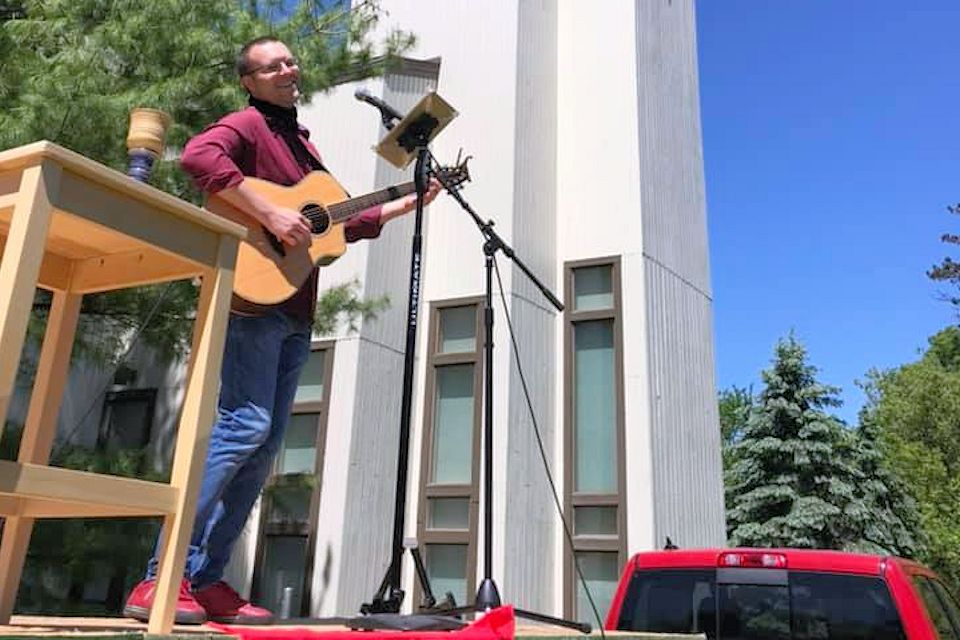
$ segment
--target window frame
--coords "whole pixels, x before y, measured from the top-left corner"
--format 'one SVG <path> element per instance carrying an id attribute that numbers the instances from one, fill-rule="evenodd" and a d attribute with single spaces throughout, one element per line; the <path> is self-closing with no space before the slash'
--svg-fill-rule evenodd
<path id="1" fill-rule="evenodd" d="M 466 545 L 466 574 L 468 603 L 457 603 L 458 607 L 472 603 L 471 586 L 476 584 L 479 511 L 481 445 L 484 365 L 483 350 L 485 327 L 483 321 L 483 298 L 474 296 L 431 302 L 429 315 L 428 348 L 423 413 L 418 504 L 417 509 L 417 540 L 425 566 L 429 567 L 429 544 Z M 472 364 L 474 368 L 473 391 L 474 396 L 471 473 L 471 482 L 467 484 L 432 484 L 430 480 L 435 430 L 435 407 L 437 390 L 437 370 L 441 367 L 460 364 Z M 444 310 L 464 306 L 475 306 L 475 338 L 473 351 L 440 353 L 441 329 L 441 315 Z M 466 530 L 427 529 L 428 509 L 431 498 L 460 498 L 468 500 L 468 525 Z M 416 580 L 413 592 L 414 611 L 422 609 L 423 588 Z M 434 597 L 441 602 L 446 594 L 434 593 Z"/>
<path id="2" fill-rule="evenodd" d="M 607 256 L 564 262 L 564 299 L 568 302 L 564 311 L 563 343 L 564 347 L 563 385 L 564 395 L 563 414 L 564 510 L 573 540 L 573 550 L 564 545 L 563 558 L 563 614 L 572 620 L 576 615 L 577 593 L 579 578 L 574 566 L 575 556 L 578 552 L 604 552 L 617 554 L 617 567 L 623 567 L 627 559 L 626 538 L 625 422 L 624 409 L 621 261 L 619 256 Z M 574 489 L 576 462 L 574 365 L 575 361 L 575 324 L 598 320 L 610 320 L 612 324 L 614 356 L 613 368 L 617 464 L 615 494 L 577 493 Z M 574 280 L 575 270 L 608 265 L 611 269 L 612 306 L 605 309 L 576 310 Z M 577 535 L 574 529 L 576 507 L 603 506 L 616 508 L 616 535 Z"/>
<path id="3" fill-rule="evenodd" d="M 323 378 L 324 382 L 323 398 L 319 401 L 295 402 L 290 415 L 317 414 L 317 436 L 315 445 L 316 455 L 313 474 L 316 483 L 312 488 L 307 518 L 305 522 L 295 523 L 268 523 L 270 511 L 269 496 L 261 492 L 261 500 L 253 574 L 251 582 L 251 598 L 255 600 L 262 598 L 261 582 L 266 556 L 266 545 L 268 537 L 306 537 L 306 548 L 304 562 L 304 573 L 300 611 L 290 611 L 295 618 L 309 615 L 318 524 L 329 410 L 331 382 L 335 355 L 335 340 L 312 340 L 310 348 L 311 354 L 320 351 L 324 352 Z M 271 472 L 264 486 L 264 490 L 284 483 L 284 478 L 298 474 L 279 474 L 280 456 L 276 455 L 272 465 Z"/>

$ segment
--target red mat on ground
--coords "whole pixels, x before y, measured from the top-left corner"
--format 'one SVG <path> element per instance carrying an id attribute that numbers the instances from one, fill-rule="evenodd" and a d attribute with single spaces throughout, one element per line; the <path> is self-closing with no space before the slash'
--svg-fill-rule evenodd
<path id="1" fill-rule="evenodd" d="M 327 631 L 316 628 L 274 627 L 245 627 L 208 623 L 210 627 L 245 640 L 449 640 L 513 640 L 515 632 L 515 622 L 513 606 L 505 605 L 492 610 L 480 619 L 459 630 L 453 631 L 355 631 L 347 630 Z"/>

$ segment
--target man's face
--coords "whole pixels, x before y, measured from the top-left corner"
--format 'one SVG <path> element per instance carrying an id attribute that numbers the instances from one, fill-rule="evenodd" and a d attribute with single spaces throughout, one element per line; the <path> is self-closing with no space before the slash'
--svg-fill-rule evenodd
<path id="1" fill-rule="evenodd" d="M 252 71 L 241 77 L 241 81 L 249 93 L 257 98 L 282 107 L 293 107 L 300 95 L 298 83 L 300 76 L 298 65 L 287 46 L 280 42 L 266 42 L 254 46 L 247 52 L 248 68 Z"/>

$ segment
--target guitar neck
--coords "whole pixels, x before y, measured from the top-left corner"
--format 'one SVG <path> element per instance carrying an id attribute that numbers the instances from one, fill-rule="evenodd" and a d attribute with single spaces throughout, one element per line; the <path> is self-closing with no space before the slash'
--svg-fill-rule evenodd
<path id="1" fill-rule="evenodd" d="M 370 208 L 409 194 L 415 192 L 415 186 L 413 182 L 408 182 L 399 185 L 395 185 L 384 189 L 328 206 L 327 210 L 333 223 L 337 223 L 345 221 L 360 212 Z"/>

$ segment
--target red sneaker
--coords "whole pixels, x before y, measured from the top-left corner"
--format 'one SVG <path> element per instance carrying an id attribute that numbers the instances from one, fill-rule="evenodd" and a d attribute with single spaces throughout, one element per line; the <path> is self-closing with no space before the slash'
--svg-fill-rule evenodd
<path id="1" fill-rule="evenodd" d="M 155 594 L 156 583 L 155 579 L 146 579 L 136 585 L 129 595 L 123 610 L 124 615 L 144 622 L 148 621 Z M 176 608 L 175 619 L 175 624 L 202 624 L 208 620 L 203 607 L 196 601 L 191 592 L 189 581 L 184 578 L 181 582 Z"/>
<path id="2" fill-rule="evenodd" d="M 269 610 L 253 605 L 239 596 L 237 592 L 222 580 L 193 592 L 196 601 L 205 609 L 208 620 L 222 623 L 247 625 L 270 624 L 275 617 Z"/>

